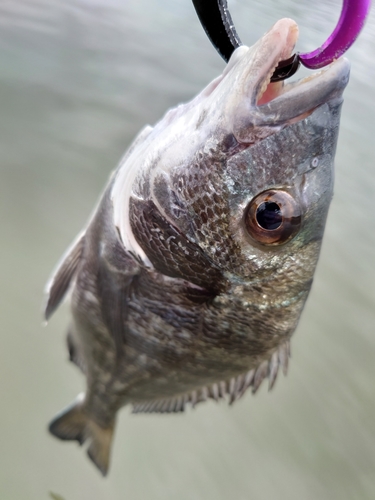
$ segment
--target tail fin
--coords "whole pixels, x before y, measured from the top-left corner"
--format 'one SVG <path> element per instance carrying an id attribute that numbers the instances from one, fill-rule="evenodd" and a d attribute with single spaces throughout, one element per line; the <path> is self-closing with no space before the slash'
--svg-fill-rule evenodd
<path id="1" fill-rule="evenodd" d="M 89 444 L 87 451 L 88 456 L 98 468 L 104 476 L 106 476 L 109 466 L 111 444 L 113 435 L 114 425 L 106 428 L 102 428 L 87 415 L 84 410 L 84 394 L 80 394 L 73 403 L 54 418 L 49 426 L 50 433 L 56 437 L 63 440 L 77 440 L 81 446 L 87 440 Z"/>

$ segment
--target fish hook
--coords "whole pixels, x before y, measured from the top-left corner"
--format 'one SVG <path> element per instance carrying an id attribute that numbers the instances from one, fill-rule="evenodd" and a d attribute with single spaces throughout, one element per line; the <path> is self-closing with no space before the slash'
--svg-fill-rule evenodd
<path id="1" fill-rule="evenodd" d="M 339 20 L 333 32 L 319 48 L 309 53 L 300 54 L 296 53 L 286 60 L 280 62 L 271 78 L 272 82 L 280 81 L 291 77 L 297 70 L 301 63 L 309 69 L 316 69 L 324 67 L 345 53 L 354 42 L 362 29 L 370 7 L 371 0 L 343 0 L 343 6 Z M 227 6 L 227 0 L 192 0 L 201 23 L 208 37 L 223 59 L 227 62 L 235 49 L 243 45 L 236 31 Z"/>

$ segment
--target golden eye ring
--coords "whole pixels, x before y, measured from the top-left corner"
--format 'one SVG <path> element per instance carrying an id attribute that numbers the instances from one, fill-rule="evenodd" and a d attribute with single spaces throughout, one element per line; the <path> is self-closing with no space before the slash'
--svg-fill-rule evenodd
<path id="1" fill-rule="evenodd" d="M 302 218 L 300 205 L 290 193 L 281 189 L 270 189 L 259 194 L 252 199 L 246 208 L 244 214 L 245 226 L 251 238 L 263 245 L 280 245 L 285 243 L 294 237 L 298 232 L 301 226 Z"/>

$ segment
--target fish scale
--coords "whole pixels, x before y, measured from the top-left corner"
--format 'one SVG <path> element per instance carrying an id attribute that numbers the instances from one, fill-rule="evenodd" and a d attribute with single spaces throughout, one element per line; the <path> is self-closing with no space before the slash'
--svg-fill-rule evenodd
<path id="1" fill-rule="evenodd" d="M 226 188 L 223 178 L 225 174 L 225 162 L 222 154 L 215 155 L 211 152 L 207 155 L 201 154 L 199 164 L 193 163 L 185 182 L 185 189 L 181 190 L 181 195 L 185 203 L 189 206 L 191 217 L 191 222 L 194 228 L 194 235 L 198 243 L 210 256 L 212 261 L 219 265 L 231 263 L 235 268 L 238 264 L 238 253 L 237 245 L 233 240 L 229 228 L 229 209 L 227 201 Z M 203 184 L 210 187 L 209 192 L 200 193 L 199 187 Z M 218 145 L 219 152 L 223 145 Z"/>

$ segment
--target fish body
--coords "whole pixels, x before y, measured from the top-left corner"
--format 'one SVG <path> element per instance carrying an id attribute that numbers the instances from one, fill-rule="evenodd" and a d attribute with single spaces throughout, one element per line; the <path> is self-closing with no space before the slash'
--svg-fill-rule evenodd
<path id="1" fill-rule="evenodd" d="M 232 403 L 250 387 L 255 391 L 266 376 L 272 387 L 280 365 L 286 372 L 289 353 L 289 344 L 309 292 L 318 258 L 333 186 L 333 163 L 338 135 L 342 93 L 349 78 L 349 65 L 345 59 L 338 60 L 321 74 L 290 84 L 268 83 L 278 61 L 289 58 L 297 37 L 297 25 L 289 19 L 282 19 L 251 48 L 242 46 L 236 50 L 222 75 L 209 84 L 195 99 L 168 112 L 154 128 L 147 127 L 140 133 L 113 174 L 92 218 L 64 257 L 48 286 L 46 317 L 50 317 L 70 287 L 72 319 L 68 334 L 69 357 L 83 370 L 87 380 L 87 391 L 51 422 L 50 431 L 59 438 L 89 442 L 88 454 L 104 475 L 108 469 L 110 448 L 116 413 L 124 405 L 131 404 L 135 412 L 175 412 L 210 397 L 216 400 L 227 395 Z"/>

